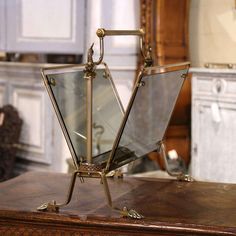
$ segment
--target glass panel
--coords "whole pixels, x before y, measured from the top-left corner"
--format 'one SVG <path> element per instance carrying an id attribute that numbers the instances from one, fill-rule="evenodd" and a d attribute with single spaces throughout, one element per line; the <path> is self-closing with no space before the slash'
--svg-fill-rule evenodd
<path id="1" fill-rule="evenodd" d="M 59 69 L 53 73 L 48 73 L 47 79 L 58 108 L 59 113 L 67 131 L 70 141 L 71 142 L 75 153 L 78 160 L 86 160 L 86 144 L 87 140 L 86 127 L 86 79 L 84 79 L 84 68 L 81 67 L 76 69 L 74 68 L 61 70 Z M 93 151 L 93 156 L 99 155 L 101 153 L 106 152 L 111 150 L 114 141 L 123 118 L 123 111 L 110 75 L 106 68 L 96 69 L 96 77 L 93 81 Z"/>
<path id="2" fill-rule="evenodd" d="M 47 75 L 48 83 L 50 87 L 62 119 L 66 128 L 73 147 L 77 157 L 86 156 L 86 136 L 87 138 L 86 129 L 86 84 L 85 82 L 83 68 L 79 68 L 79 69 L 75 71 L 71 71 L 67 67 L 66 71 L 62 69 L 61 73 L 59 68 L 54 74 Z"/>
<path id="3" fill-rule="evenodd" d="M 119 100 L 118 101 L 118 96 L 112 83 L 110 75 L 106 71 L 102 69 L 96 71 L 97 74 L 96 79 L 93 80 L 93 89 L 94 87 L 93 94 L 93 156 L 106 152 L 111 150 L 121 124 L 124 114 L 123 109 Z"/>
<path id="4" fill-rule="evenodd" d="M 167 127 L 179 93 L 181 89 L 184 79 L 180 75 L 187 73 L 187 69 L 158 74 L 148 75 L 143 77 L 141 81 L 144 86 L 139 87 L 132 107 L 117 149 L 110 169 L 114 169 L 149 153 L 157 149 L 156 143 L 162 140 L 164 136 Z"/>

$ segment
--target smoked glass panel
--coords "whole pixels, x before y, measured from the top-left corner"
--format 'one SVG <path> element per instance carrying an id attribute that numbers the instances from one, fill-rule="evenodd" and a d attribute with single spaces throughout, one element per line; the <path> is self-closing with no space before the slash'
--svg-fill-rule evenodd
<path id="1" fill-rule="evenodd" d="M 181 89 L 184 79 L 182 75 L 187 73 L 187 69 L 181 70 L 158 74 L 145 75 L 141 80 L 142 86 L 139 87 L 134 101 L 118 146 L 116 150 L 112 165 L 111 165 L 110 169 L 114 169 L 132 161 L 140 157 L 142 157 L 157 149 L 157 143 L 163 139 L 167 127 L 179 93 Z"/>
<path id="2" fill-rule="evenodd" d="M 86 80 L 84 77 L 84 67 L 79 67 L 77 68 L 70 68 L 54 70 L 52 72 L 48 72 L 47 76 L 47 80 L 57 107 L 59 115 L 67 131 L 69 140 L 72 144 L 73 150 L 75 153 L 78 161 L 86 161 L 86 146 L 87 138 L 86 127 L 87 123 L 86 108 L 87 105 L 86 100 Z M 123 116 L 123 109 L 112 81 L 111 77 L 107 68 L 98 68 L 96 71 L 96 76 L 93 80 L 93 125 L 92 123 L 93 131 L 93 157 L 105 152 L 110 151 L 121 123 Z"/>

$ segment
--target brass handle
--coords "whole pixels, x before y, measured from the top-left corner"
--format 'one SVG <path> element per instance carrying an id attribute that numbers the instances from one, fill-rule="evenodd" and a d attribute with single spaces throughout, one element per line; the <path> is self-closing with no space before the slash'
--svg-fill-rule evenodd
<path id="1" fill-rule="evenodd" d="M 226 68 L 230 69 L 234 69 L 235 68 L 235 64 L 229 63 L 206 63 L 204 64 L 205 68 L 214 68 L 219 69 L 217 68 L 224 69 L 228 69 Z"/>
<path id="2" fill-rule="evenodd" d="M 145 63 L 143 64 L 146 66 L 151 66 L 153 61 L 152 60 L 151 49 L 150 45 L 146 45 L 144 42 L 144 37 L 145 33 L 143 29 L 133 30 L 107 30 L 103 28 L 99 28 L 96 33 L 100 40 L 100 57 L 98 61 L 93 63 L 97 65 L 101 63 L 103 59 L 104 53 L 104 44 L 103 40 L 105 36 L 139 36 L 140 48 L 141 53 L 144 58 Z"/>
<path id="3" fill-rule="evenodd" d="M 144 35 L 144 31 L 143 29 L 135 30 L 107 30 L 103 28 L 99 28 L 96 33 L 99 38 L 102 38 L 106 36 L 133 36 L 131 35 L 136 36 L 138 36 L 143 37 Z"/>

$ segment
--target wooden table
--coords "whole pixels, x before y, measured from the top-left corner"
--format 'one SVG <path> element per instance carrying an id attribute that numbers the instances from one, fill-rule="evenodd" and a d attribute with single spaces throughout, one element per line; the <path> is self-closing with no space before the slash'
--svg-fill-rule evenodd
<path id="1" fill-rule="evenodd" d="M 37 212 L 36 208 L 43 203 L 52 200 L 63 201 L 67 193 L 68 185 L 70 181 L 70 175 L 51 173 L 30 172 L 13 179 L 0 184 L 0 235 L 21 235 L 81 235 L 85 236 L 94 235 L 169 235 L 236 235 L 236 185 L 228 184 L 218 184 L 198 182 L 189 183 L 172 180 L 149 179 L 139 178 L 110 179 L 109 182 L 115 205 L 119 207 L 127 206 L 136 210 L 146 217 L 141 220 L 137 220 L 122 218 L 119 214 L 107 206 L 103 190 L 98 179 L 85 179 L 85 183 L 81 183 L 77 181 L 72 201 L 67 207 L 61 209 L 59 213 L 51 213 Z"/>

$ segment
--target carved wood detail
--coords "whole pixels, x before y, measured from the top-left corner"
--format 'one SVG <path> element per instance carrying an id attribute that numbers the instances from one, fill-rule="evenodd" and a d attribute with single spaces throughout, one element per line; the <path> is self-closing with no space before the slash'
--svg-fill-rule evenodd
<path id="1" fill-rule="evenodd" d="M 145 40 L 151 45 L 154 62 L 155 65 L 161 65 L 188 61 L 189 57 L 189 38 L 188 33 L 189 11 L 189 0 L 140 0 L 141 8 L 141 26 L 146 32 Z M 188 78 L 185 83 L 176 104 L 174 112 L 166 134 L 166 142 L 167 150 L 174 148 L 185 161 L 188 165 L 190 158 L 190 146 L 191 112 L 191 80 Z M 162 169 L 164 168 L 159 157 L 158 162 Z"/>

